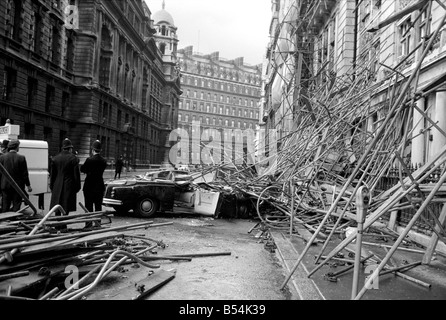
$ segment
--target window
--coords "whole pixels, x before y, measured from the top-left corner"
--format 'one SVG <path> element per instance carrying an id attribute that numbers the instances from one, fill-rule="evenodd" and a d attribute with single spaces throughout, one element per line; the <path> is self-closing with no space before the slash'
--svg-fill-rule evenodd
<path id="1" fill-rule="evenodd" d="M 37 90 L 38 84 L 37 79 L 30 77 L 28 78 L 27 91 L 27 104 L 29 108 L 32 108 L 35 100 L 35 96 L 37 92 Z"/>
<path id="2" fill-rule="evenodd" d="M 62 95 L 61 116 L 63 117 L 66 115 L 66 111 L 69 107 L 70 101 L 70 94 L 67 92 L 63 92 Z"/>
<path id="3" fill-rule="evenodd" d="M 74 59 L 74 34 L 72 30 L 66 30 L 66 36 L 67 40 L 66 45 L 65 66 L 66 70 L 71 71 L 73 71 Z"/>
<path id="4" fill-rule="evenodd" d="M 10 100 L 12 96 L 13 90 L 16 86 L 16 82 L 17 74 L 16 70 L 12 69 L 13 68 L 6 67 L 4 72 L 3 87 L 2 98 L 5 100 Z"/>
<path id="5" fill-rule="evenodd" d="M 60 33 L 58 25 L 58 23 L 54 18 L 52 22 L 51 41 L 51 62 L 57 65 L 60 63 L 60 46 L 61 48 L 60 39 Z"/>
<path id="6" fill-rule="evenodd" d="M 118 130 L 122 130 L 122 112 L 123 111 L 119 110 L 117 112 L 117 128 Z"/>
<path id="7" fill-rule="evenodd" d="M 108 88 L 109 87 L 110 69 L 111 62 L 110 57 L 102 55 L 101 55 L 100 59 L 99 70 L 99 84 L 104 87 Z"/>
<path id="8" fill-rule="evenodd" d="M 404 21 L 400 24 L 398 28 L 399 32 L 400 45 L 399 48 L 399 56 L 406 56 L 410 52 L 412 44 L 411 43 L 411 30 L 410 25 L 411 27 L 411 22 L 410 17 Z"/>
<path id="9" fill-rule="evenodd" d="M 162 54 L 165 54 L 166 44 L 164 43 L 160 43 L 160 50 Z"/>
<path id="10" fill-rule="evenodd" d="M 8 2 L 6 14 L 6 36 L 16 41 L 21 42 L 21 30 L 22 18 L 21 14 L 22 8 L 22 0 L 9 0 Z"/>
<path id="11" fill-rule="evenodd" d="M 53 86 L 49 85 L 47 85 L 46 92 L 45 111 L 46 112 L 50 112 L 53 106 L 55 97 L 55 89 Z"/>
<path id="12" fill-rule="evenodd" d="M 31 50 L 38 54 L 41 54 L 40 50 L 41 48 L 42 23 L 42 17 L 39 12 L 39 9 L 35 8 L 37 9 L 34 12 L 33 17 L 32 24 L 30 29 L 32 30 L 31 46 Z"/>

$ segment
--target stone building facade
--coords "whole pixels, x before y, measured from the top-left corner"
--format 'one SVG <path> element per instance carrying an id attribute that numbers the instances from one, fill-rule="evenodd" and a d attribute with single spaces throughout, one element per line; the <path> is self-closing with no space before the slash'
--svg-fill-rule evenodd
<path id="1" fill-rule="evenodd" d="M 0 125 L 8 119 L 21 126 L 21 139 L 47 140 L 50 156 L 59 153 L 62 140 L 67 137 L 72 141 L 82 162 L 88 157 L 92 142 L 97 139 L 102 142 L 104 155 L 110 163 L 119 155 L 123 155 L 130 165 L 161 164 L 166 152 L 166 135 L 176 123 L 172 123 L 178 108 L 180 89 L 178 74 L 164 67 L 163 55 L 157 45 L 151 12 L 145 2 L 140 0 L 115 0 L 111 1 L 83 0 L 8 0 L 0 2 L 0 85 L 2 92 L 0 103 Z"/>
<path id="2" fill-rule="evenodd" d="M 422 97 L 416 101 L 412 120 L 413 136 L 410 146 L 403 152 L 408 162 L 418 166 L 429 161 L 441 147 L 446 144 L 446 116 L 445 112 L 446 96 L 444 89 L 446 61 L 446 28 L 440 25 L 446 11 L 446 7 L 437 1 L 395 0 L 360 0 L 328 0 L 312 6 L 313 2 L 304 0 L 273 0 L 270 32 L 271 40 L 268 46 L 262 97 L 262 113 L 261 126 L 281 132 L 290 132 L 296 119 L 295 112 L 298 108 L 295 89 L 299 87 L 300 93 L 310 90 L 332 91 L 333 100 L 342 95 L 342 91 L 352 84 L 358 72 L 369 74 L 368 84 L 373 90 L 370 95 L 370 108 L 377 111 L 366 123 L 359 123 L 365 132 L 373 133 L 385 117 L 386 109 L 382 106 L 389 103 L 389 88 L 393 83 L 388 80 L 388 75 L 396 70 L 403 77 L 408 78 L 412 73 L 424 49 L 422 42 L 426 45 L 429 40 L 428 35 L 440 27 L 437 37 L 433 41 L 433 47 L 426 55 L 421 65 L 417 81 L 417 87 Z M 298 17 L 299 12 L 310 12 L 307 16 L 311 17 L 303 30 L 295 21 L 302 21 Z M 302 52 L 300 63 L 295 52 Z M 430 123 L 426 118 L 437 124 L 438 128 Z M 333 86 L 339 89 L 333 90 Z"/>
<path id="3" fill-rule="evenodd" d="M 181 85 L 183 93 L 180 100 L 178 122 L 179 128 L 184 129 L 190 138 L 197 137 L 194 146 L 199 144 L 202 137 L 207 141 L 202 135 L 205 130 L 215 130 L 219 133 L 221 144 L 232 137 L 224 136 L 224 131 L 233 133 L 251 129 L 254 133 L 257 128 L 259 116 L 259 106 L 261 87 L 261 71 L 262 65 L 251 66 L 244 63 L 243 56 L 230 61 L 219 57 L 219 51 L 206 55 L 193 52 L 193 47 L 189 46 L 177 51 L 181 70 Z M 190 148 L 191 153 L 183 157 L 183 163 L 201 164 L 201 162 L 210 163 L 205 154 L 203 159 L 199 148 Z M 214 163 L 225 162 L 230 162 L 234 160 L 235 154 L 225 155 L 221 152 L 222 158 L 213 159 Z"/>

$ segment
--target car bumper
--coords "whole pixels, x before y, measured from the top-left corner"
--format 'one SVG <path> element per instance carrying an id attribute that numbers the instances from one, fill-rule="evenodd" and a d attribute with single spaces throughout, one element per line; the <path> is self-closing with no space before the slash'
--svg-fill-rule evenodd
<path id="1" fill-rule="evenodd" d="M 107 206 L 119 206 L 123 204 L 124 203 L 120 200 L 113 199 L 109 198 L 103 198 L 103 204 Z"/>

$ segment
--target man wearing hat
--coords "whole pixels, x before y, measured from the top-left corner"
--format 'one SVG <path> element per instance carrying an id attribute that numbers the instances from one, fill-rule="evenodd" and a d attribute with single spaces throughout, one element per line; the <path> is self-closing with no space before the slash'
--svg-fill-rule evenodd
<path id="1" fill-rule="evenodd" d="M 63 141 L 62 150 L 60 153 L 53 157 L 51 164 L 50 189 L 52 193 L 51 197 L 50 206 L 52 208 L 57 205 L 61 206 L 67 215 L 72 211 L 76 211 L 77 206 L 76 197 L 81 188 L 81 183 L 79 167 L 79 160 L 73 152 L 74 148 L 70 140 L 67 138 Z M 60 216 L 62 212 L 56 211 L 56 216 Z"/>
<path id="2" fill-rule="evenodd" d="M 11 140 L 8 145 L 8 152 L 4 154 L 0 157 L 0 163 L 19 187 L 24 191 L 26 185 L 28 192 L 32 191 L 29 178 L 27 163 L 25 156 L 18 154 L 20 144 L 19 140 Z M 21 195 L 16 190 L 5 175 L 0 175 L 0 185 L 2 192 L 2 212 L 10 211 L 11 203 L 13 212 L 19 211 L 23 200 Z"/>
<path id="3" fill-rule="evenodd" d="M 81 167 L 81 172 L 86 174 L 86 176 L 83 188 L 86 209 L 91 212 L 96 211 L 102 211 L 102 204 L 105 187 L 103 178 L 103 174 L 106 168 L 107 164 L 106 160 L 102 157 L 100 153 L 102 148 L 100 140 L 95 140 L 92 146 L 92 156 L 86 159 L 85 163 Z M 92 225 L 91 224 L 87 224 L 86 228 Z"/>
<path id="4" fill-rule="evenodd" d="M 9 145 L 9 140 L 3 140 L 2 143 L 1 148 L 1 152 L 0 157 L 3 154 L 7 153 L 8 143 Z"/>

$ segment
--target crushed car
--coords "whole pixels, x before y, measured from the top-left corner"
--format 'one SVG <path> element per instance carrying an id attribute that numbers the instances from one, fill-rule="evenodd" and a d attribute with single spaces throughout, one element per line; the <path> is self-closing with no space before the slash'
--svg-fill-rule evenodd
<path id="1" fill-rule="evenodd" d="M 172 211 L 176 201 L 182 193 L 193 190 L 192 177 L 189 173 L 181 170 L 160 170 L 147 172 L 142 175 L 137 175 L 131 178 L 114 180 L 110 180 L 105 182 L 106 187 L 103 200 L 103 205 L 114 208 L 117 214 L 126 214 L 131 210 L 138 215 L 142 217 L 147 218 L 158 212 Z"/>

